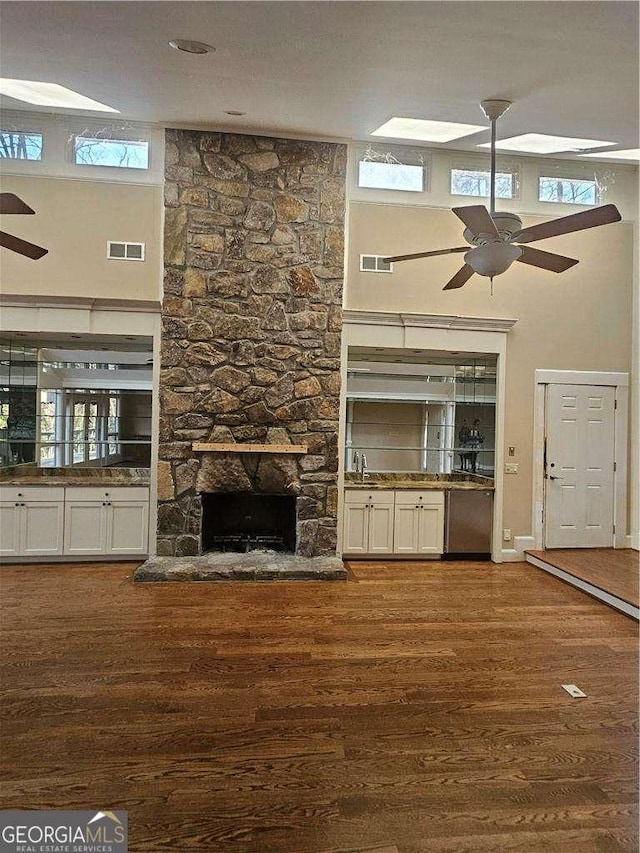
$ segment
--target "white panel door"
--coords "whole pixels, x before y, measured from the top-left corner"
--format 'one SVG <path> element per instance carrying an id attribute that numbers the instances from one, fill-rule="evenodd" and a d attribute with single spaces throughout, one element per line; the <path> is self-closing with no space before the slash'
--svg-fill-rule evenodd
<path id="1" fill-rule="evenodd" d="M 19 556 L 20 548 L 20 530 L 21 508 L 18 502 L 10 501 L 0 503 L 0 556 L 5 557 L 14 557 Z"/>
<path id="2" fill-rule="evenodd" d="M 614 423 L 615 391 L 614 387 L 575 385 L 549 384 L 546 393 L 546 473 L 545 496 L 545 548 L 609 547 L 613 545 L 614 498 Z"/>
<path id="3" fill-rule="evenodd" d="M 63 527 L 64 501 L 36 502 L 27 502 L 22 503 L 22 531 L 21 554 L 25 556 L 32 556 L 61 555 L 63 551 Z"/>
<path id="4" fill-rule="evenodd" d="M 100 555 L 105 553 L 106 543 L 106 503 L 95 501 L 74 501 L 66 501 L 64 528 L 64 554 L 73 555 Z"/>
<path id="5" fill-rule="evenodd" d="M 148 501 L 113 501 L 107 506 L 106 554 L 134 554 L 145 555 L 148 550 Z"/>

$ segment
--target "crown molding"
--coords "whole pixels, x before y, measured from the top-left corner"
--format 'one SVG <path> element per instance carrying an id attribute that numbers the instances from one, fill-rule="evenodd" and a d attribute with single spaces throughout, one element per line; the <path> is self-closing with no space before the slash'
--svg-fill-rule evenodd
<path id="1" fill-rule="evenodd" d="M 343 323 L 354 325 L 368 325 L 391 326 L 406 328 L 411 327 L 495 332 L 508 333 L 515 324 L 517 319 L 430 314 L 358 310 L 354 309 L 344 309 L 343 314 Z"/>
<path id="2" fill-rule="evenodd" d="M 2 293 L 0 297 L 0 305 L 4 307 L 31 308 L 64 308 L 107 311 L 130 312 L 160 313 L 161 303 L 157 301 L 145 300 L 129 300 L 75 296 L 37 295 Z"/>

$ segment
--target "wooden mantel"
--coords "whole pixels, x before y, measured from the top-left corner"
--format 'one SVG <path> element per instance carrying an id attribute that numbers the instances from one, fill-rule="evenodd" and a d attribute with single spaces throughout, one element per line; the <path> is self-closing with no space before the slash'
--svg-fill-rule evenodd
<path id="1" fill-rule="evenodd" d="M 308 451 L 308 445 L 280 444 L 233 443 L 211 443 L 195 442 L 191 445 L 194 452 L 220 452 L 253 453 L 290 454 L 306 454 Z"/>

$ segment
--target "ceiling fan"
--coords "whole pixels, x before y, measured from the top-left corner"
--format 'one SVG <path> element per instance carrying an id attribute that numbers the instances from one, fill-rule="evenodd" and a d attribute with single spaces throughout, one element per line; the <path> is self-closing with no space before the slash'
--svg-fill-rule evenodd
<path id="1" fill-rule="evenodd" d="M 513 213 L 495 211 L 496 156 L 495 152 L 497 119 L 511 106 L 511 102 L 504 100 L 484 100 L 480 106 L 491 123 L 490 211 L 483 204 L 452 208 L 453 212 L 466 226 L 462 236 L 474 248 L 460 247 L 386 257 L 383 262 L 398 262 L 434 256 L 465 252 L 463 266 L 442 289 L 449 290 L 460 288 L 476 273 L 492 279 L 506 270 L 516 261 L 559 273 L 577 264 L 578 260 L 523 245 L 539 240 L 607 224 L 621 220 L 621 216 L 615 205 L 609 204 L 542 223 L 523 229 L 521 219 Z"/>
<path id="2" fill-rule="evenodd" d="M 0 245 L 15 252 L 25 256 L 31 259 L 36 260 L 47 254 L 48 250 L 0 230 Z M 24 202 L 16 195 L 12 193 L 0 193 L 0 214 L 33 214 L 36 212 Z"/>

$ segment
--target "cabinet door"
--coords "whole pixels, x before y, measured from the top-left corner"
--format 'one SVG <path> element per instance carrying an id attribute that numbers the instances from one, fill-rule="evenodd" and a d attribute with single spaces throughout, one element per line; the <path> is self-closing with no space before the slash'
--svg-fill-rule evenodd
<path id="1" fill-rule="evenodd" d="M 119 500 L 108 503 L 107 510 L 106 545 L 105 553 L 113 555 L 126 554 L 146 555 L 148 551 L 148 501 L 131 501 Z"/>
<path id="2" fill-rule="evenodd" d="M 416 512 L 419 520 L 418 527 L 418 545 L 417 552 L 421 554 L 433 554 L 440 555 L 443 551 L 444 527 L 444 509 L 442 504 L 426 504 L 420 506 Z"/>
<path id="3" fill-rule="evenodd" d="M 106 541 L 106 506 L 105 502 L 73 500 L 65 503 L 64 536 L 64 554 L 73 555 L 100 555 L 105 553 Z"/>
<path id="4" fill-rule="evenodd" d="M 20 548 L 20 536 L 21 508 L 17 502 L 11 502 L 7 501 L 0 503 L 0 556 L 5 557 L 19 556 Z"/>
<path id="5" fill-rule="evenodd" d="M 393 502 L 385 502 L 374 500 L 373 504 L 370 504 L 368 552 L 372 554 L 389 554 L 393 553 L 394 532 L 394 511 Z M 392 492 L 390 497 L 393 498 Z"/>
<path id="6" fill-rule="evenodd" d="M 358 502 L 352 501 L 344 504 L 344 520 L 343 551 L 347 554 L 363 554 L 367 553 L 369 529 L 369 513 L 368 504 L 364 499 Z"/>
<path id="7" fill-rule="evenodd" d="M 415 554 L 418 550 L 418 545 L 419 527 L 421 512 L 419 507 L 416 503 L 398 502 L 395 507 L 394 522 L 395 522 L 394 537 L 394 553 L 399 554 Z"/>
<path id="8" fill-rule="evenodd" d="M 63 527 L 64 501 L 32 502 L 27 501 L 21 507 L 22 517 L 21 556 L 30 556 L 62 555 L 63 551 Z"/>

